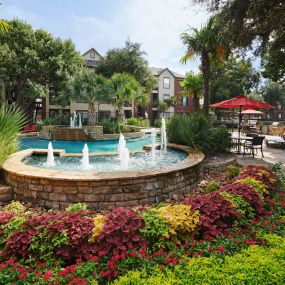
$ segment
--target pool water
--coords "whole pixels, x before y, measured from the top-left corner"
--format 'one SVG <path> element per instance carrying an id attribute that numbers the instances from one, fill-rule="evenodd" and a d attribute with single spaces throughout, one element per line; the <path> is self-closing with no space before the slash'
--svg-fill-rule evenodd
<path id="1" fill-rule="evenodd" d="M 86 142 L 90 152 L 118 152 L 118 140 L 110 140 L 108 141 L 92 141 L 88 142 L 82 141 L 52 141 L 53 149 L 64 149 L 66 153 L 81 153 L 84 145 Z M 36 148 L 34 149 L 47 149 L 48 147 L 49 140 L 44 140 L 37 137 L 24 137 L 20 139 L 20 150 Z M 127 143 L 126 147 L 130 150 L 141 150 L 144 145 L 151 144 L 151 136 L 146 136 L 142 138 L 130 139 L 126 139 Z"/>
<path id="2" fill-rule="evenodd" d="M 90 157 L 90 168 L 87 170 L 83 170 L 81 163 L 82 157 L 74 156 L 58 157 L 57 155 L 55 158 L 55 166 L 47 166 L 46 163 L 47 157 L 42 155 L 33 155 L 22 160 L 25 164 L 37 167 L 52 169 L 56 170 L 73 171 L 81 171 L 104 172 L 111 172 L 122 171 L 118 155 L 114 155 L 106 156 L 102 155 Z M 156 152 L 156 159 L 153 163 L 150 152 L 141 153 L 134 153 L 130 154 L 129 166 L 129 170 L 143 170 L 168 166 L 172 165 L 181 161 L 186 158 L 187 154 L 181 151 L 175 150 L 169 148 L 166 154 L 162 153 L 158 150 Z"/>

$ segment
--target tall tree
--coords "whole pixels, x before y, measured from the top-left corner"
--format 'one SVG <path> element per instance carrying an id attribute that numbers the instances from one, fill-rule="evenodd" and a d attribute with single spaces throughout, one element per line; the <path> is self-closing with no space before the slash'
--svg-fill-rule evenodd
<path id="1" fill-rule="evenodd" d="M 148 66 L 148 61 L 144 58 L 145 52 L 141 50 L 141 44 L 137 43 L 134 43 L 127 39 L 123 48 L 115 48 L 108 51 L 105 58 L 102 59 L 98 64 L 96 68 L 96 72 L 110 78 L 116 73 L 127 73 L 132 75 L 147 92 L 149 92 L 156 86 L 157 82 L 156 78 L 152 74 Z"/>
<path id="2" fill-rule="evenodd" d="M 63 98 L 65 102 L 70 100 L 79 98 L 83 99 L 83 101 L 88 103 L 88 114 L 89 112 L 88 121 L 88 125 L 94 125 L 96 121 L 96 105 L 99 113 L 100 104 L 104 102 L 105 103 L 112 103 L 113 90 L 111 82 L 107 79 L 101 75 L 99 75 L 86 71 L 78 76 L 71 82 L 69 87 L 65 93 L 63 93 Z"/>
<path id="3" fill-rule="evenodd" d="M 265 101 L 270 104 L 276 107 L 281 107 L 281 109 L 284 109 L 285 107 L 285 83 L 281 83 L 269 81 L 267 81 L 263 87 L 261 89 L 261 93 Z"/>
<path id="4" fill-rule="evenodd" d="M 122 118 L 124 117 L 123 108 L 123 107 L 126 103 L 130 103 L 135 102 L 142 97 L 143 90 L 140 85 L 132 75 L 125 73 L 115 73 L 111 78 L 113 86 L 115 98 L 113 103 L 118 109 L 118 116 Z"/>
<path id="5" fill-rule="evenodd" d="M 201 74 L 200 73 L 198 74 L 188 73 L 180 84 L 183 89 L 182 94 L 182 96 L 187 96 L 185 97 L 192 96 L 193 108 L 195 112 L 198 112 L 200 108 L 199 105 L 199 98 L 203 91 L 203 78 Z"/>
<path id="6" fill-rule="evenodd" d="M 212 62 L 212 68 L 210 74 L 210 91 L 211 95 L 210 102 L 213 103 L 219 102 L 239 95 L 243 95 L 248 94 L 252 91 L 256 90 L 259 84 L 260 80 L 260 75 L 252 66 L 251 62 L 248 60 L 240 60 L 236 58 L 232 57 L 228 61 L 222 62 Z"/>
<path id="7" fill-rule="evenodd" d="M 189 60 L 194 58 L 195 56 L 199 56 L 201 60 L 201 70 L 203 75 L 204 89 L 204 106 L 203 106 L 205 114 L 208 115 L 209 113 L 209 85 L 211 65 L 211 58 L 219 60 L 223 59 L 227 56 L 228 52 L 228 45 L 225 38 L 219 33 L 219 27 L 216 23 L 216 18 L 211 18 L 206 25 L 199 30 L 195 28 L 190 28 L 187 32 L 182 33 L 181 38 L 183 43 L 187 48 L 187 53 L 181 59 L 182 62 L 185 63 Z"/>
<path id="8" fill-rule="evenodd" d="M 0 80 L 4 83 L 6 90 L 7 98 L 10 103 L 14 102 L 18 105 L 23 107 L 26 113 L 31 117 L 31 112 L 34 102 L 33 97 L 29 91 L 31 84 L 37 84 L 46 89 L 46 92 L 52 92 L 57 95 L 65 89 L 70 78 L 78 73 L 83 66 L 83 60 L 81 56 L 75 49 L 74 45 L 70 40 L 64 41 L 54 37 L 46 31 L 40 30 L 33 30 L 31 26 L 24 22 L 19 20 L 14 20 L 7 23 L 10 25 L 9 33 L 0 33 Z"/>
<path id="9" fill-rule="evenodd" d="M 197 0 L 193 1 L 197 3 L 203 3 L 207 5 L 208 9 L 218 16 L 221 23 L 220 27 L 224 35 L 229 38 L 233 45 L 238 48 L 249 49 L 262 57 L 262 64 L 265 69 L 264 76 L 274 80 L 285 80 L 285 53 L 284 49 L 285 43 L 285 24 L 284 20 L 285 10 L 285 0 Z"/>

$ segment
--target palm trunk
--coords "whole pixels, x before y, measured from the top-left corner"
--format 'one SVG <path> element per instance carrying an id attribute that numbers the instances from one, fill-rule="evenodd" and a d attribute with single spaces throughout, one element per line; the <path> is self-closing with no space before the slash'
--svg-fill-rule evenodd
<path id="1" fill-rule="evenodd" d="M 210 98 L 209 91 L 209 84 L 210 66 L 210 60 L 209 56 L 207 52 L 203 52 L 202 55 L 201 62 L 202 60 L 202 69 L 204 84 L 204 102 L 203 107 L 205 115 L 208 116 L 209 114 L 209 96 Z"/>
<path id="2" fill-rule="evenodd" d="M 89 114 L 88 119 L 88 125 L 91 126 L 95 125 L 96 116 L 95 112 L 95 108 L 94 103 L 89 103 L 88 107 L 89 111 L 88 109 Z"/>
<path id="3" fill-rule="evenodd" d="M 192 98 L 193 106 L 194 111 L 197 112 L 199 111 L 199 99 L 197 95 L 195 93 Z"/>

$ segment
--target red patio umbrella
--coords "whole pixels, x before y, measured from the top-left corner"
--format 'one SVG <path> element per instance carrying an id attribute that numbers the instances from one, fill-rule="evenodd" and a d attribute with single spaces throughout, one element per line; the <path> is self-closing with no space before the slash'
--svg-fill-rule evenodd
<path id="1" fill-rule="evenodd" d="M 242 113 L 241 115 L 241 110 L 244 109 L 253 109 L 258 108 L 262 109 L 273 108 L 273 106 L 269 104 L 263 102 L 248 98 L 245 96 L 241 95 L 221 102 L 210 105 L 211 107 L 222 108 L 239 108 L 239 137 L 240 135 L 240 128 Z"/>

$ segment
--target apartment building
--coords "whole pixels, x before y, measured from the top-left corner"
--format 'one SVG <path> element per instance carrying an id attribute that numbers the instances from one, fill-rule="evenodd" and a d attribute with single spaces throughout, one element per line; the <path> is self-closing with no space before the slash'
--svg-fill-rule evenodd
<path id="1" fill-rule="evenodd" d="M 60 106 L 55 104 L 53 104 L 55 100 L 50 96 L 46 98 L 47 104 L 45 104 L 45 110 L 46 116 L 52 117 L 55 116 L 65 116 L 71 114 L 75 111 L 77 114 L 81 114 L 82 118 L 87 120 L 88 116 L 88 104 L 78 97 L 75 101 L 71 101 L 69 105 L 65 107 Z M 102 59 L 102 55 L 95 49 L 91 48 L 82 55 L 84 57 L 85 63 L 86 68 L 91 72 L 95 72 L 95 68 L 98 63 Z M 116 111 L 115 107 L 109 104 L 102 102 L 97 108 L 96 117 L 97 121 L 103 118 L 112 116 L 116 116 Z M 125 117 L 132 117 L 134 114 L 134 104 L 124 107 Z"/>
<path id="2" fill-rule="evenodd" d="M 150 98 L 150 103 L 146 110 L 143 108 L 138 108 L 133 104 L 124 107 L 125 117 L 128 118 L 134 116 L 148 116 L 152 123 L 162 115 L 159 111 L 159 102 L 168 99 L 172 97 L 176 97 L 178 103 L 176 107 L 170 107 L 162 116 L 170 117 L 175 113 L 184 113 L 190 111 L 192 103 L 191 98 L 186 98 L 181 96 L 182 89 L 180 86 L 180 82 L 184 79 L 183 75 L 175 72 L 167 68 L 160 68 L 150 67 L 151 71 L 158 79 L 158 86 L 151 91 Z M 70 102 L 67 106 L 58 105 L 56 101 L 56 94 L 51 93 L 45 98 L 38 98 L 35 106 L 37 110 L 38 119 L 43 119 L 47 117 L 67 117 L 74 112 L 79 113 L 86 119 L 88 118 L 88 104 L 80 98 Z M 91 72 L 95 72 L 95 67 L 102 58 L 102 56 L 96 49 L 92 48 L 82 54 L 85 61 L 86 68 Z M 116 110 L 113 105 L 102 102 L 97 109 L 97 120 L 107 117 L 116 116 Z M 4 97 L 5 92 L 4 87 L 0 86 L 0 96 Z"/>
<path id="3" fill-rule="evenodd" d="M 175 72 L 167 68 L 161 68 L 151 67 L 152 74 L 158 78 L 158 86 L 154 89 L 152 91 L 150 95 L 150 103 L 148 107 L 148 112 L 149 118 L 152 123 L 163 115 L 165 117 L 170 117 L 177 113 L 187 113 L 191 111 L 192 103 L 191 98 L 184 97 L 181 95 L 182 89 L 179 83 L 184 80 L 184 75 Z M 175 97 L 177 101 L 177 105 L 174 107 L 170 107 L 167 111 L 162 114 L 159 109 L 159 102 L 167 100 L 171 98 L 171 97 Z"/>

